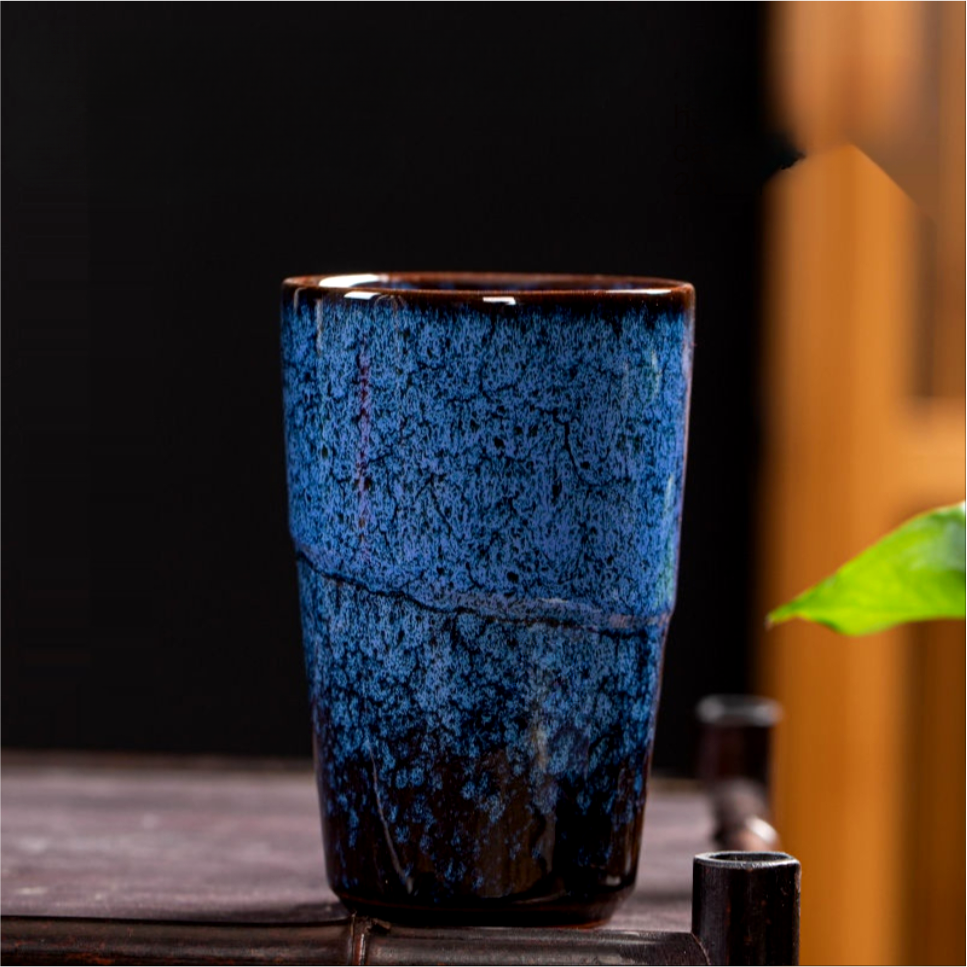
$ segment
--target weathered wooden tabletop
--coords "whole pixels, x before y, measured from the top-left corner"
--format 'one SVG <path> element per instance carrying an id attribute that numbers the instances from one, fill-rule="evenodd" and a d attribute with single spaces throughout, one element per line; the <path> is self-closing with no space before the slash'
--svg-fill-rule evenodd
<path id="1" fill-rule="evenodd" d="M 222 760 L 55 755 L 6 752 L 2 761 L 2 904 L 5 962 L 247 963 L 406 962 L 402 941 L 452 943 L 459 932 L 392 929 L 395 946 L 385 937 L 360 937 L 326 882 L 314 782 L 308 765 Z M 655 781 L 649 797 L 641 868 L 636 892 L 604 929 L 471 932 L 489 938 L 489 946 L 522 937 L 544 950 L 518 959 L 452 959 L 446 962 L 537 963 L 559 943 L 574 956 L 542 962 L 660 962 L 687 962 L 688 951 L 632 950 L 636 938 L 660 932 L 678 937 L 689 931 L 692 856 L 709 847 L 712 822 L 706 800 L 693 786 Z M 629 949 L 608 953 L 599 945 L 611 942 Z M 140 959 L 115 960 L 130 956 L 140 942 Z"/>

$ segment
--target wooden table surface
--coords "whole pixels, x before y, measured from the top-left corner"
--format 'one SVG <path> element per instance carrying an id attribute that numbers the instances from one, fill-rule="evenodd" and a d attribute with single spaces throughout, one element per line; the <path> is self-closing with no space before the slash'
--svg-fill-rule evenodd
<path id="1" fill-rule="evenodd" d="M 241 927 L 248 925 L 309 925 L 348 921 L 348 914 L 326 884 L 315 786 L 308 763 L 293 763 L 6 752 L 2 756 L 2 893 L 6 962 L 14 962 L 16 936 L 41 929 L 42 921 L 17 921 L 10 918 L 94 918 L 106 921 L 173 921 Z M 710 848 L 711 816 L 706 800 L 691 784 L 654 782 L 649 797 L 642 859 L 636 892 L 603 930 L 542 930 L 551 937 L 582 937 L 582 946 L 598 935 L 689 931 L 692 855 Z M 104 924 L 88 924 L 73 943 L 82 948 Z M 58 962 L 32 959 L 24 946 L 20 962 Z M 147 959 L 136 962 L 179 962 Z"/>

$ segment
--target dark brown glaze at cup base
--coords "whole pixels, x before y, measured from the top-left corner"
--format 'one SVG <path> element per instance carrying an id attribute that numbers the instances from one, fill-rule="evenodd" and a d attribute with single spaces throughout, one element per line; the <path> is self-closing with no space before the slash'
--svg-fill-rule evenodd
<path id="1" fill-rule="evenodd" d="M 414 926 L 565 926 L 591 928 L 607 923 L 618 907 L 632 892 L 633 887 L 625 887 L 593 901 L 577 902 L 565 898 L 535 902 L 494 901 L 485 905 L 470 907 L 453 907 L 445 906 L 423 907 L 368 902 L 343 893 L 338 894 L 344 905 L 355 914 L 388 922 Z"/>

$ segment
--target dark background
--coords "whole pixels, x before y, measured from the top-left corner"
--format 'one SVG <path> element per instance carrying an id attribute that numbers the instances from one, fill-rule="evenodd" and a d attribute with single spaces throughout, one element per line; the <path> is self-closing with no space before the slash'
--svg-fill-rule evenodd
<path id="1" fill-rule="evenodd" d="M 763 5 L 591 4 L 6 5 L 2 41 L 3 741 L 9 746 L 306 754 L 309 745 L 294 567 L 286 526 L 277 322 L 279 281 L 298 273 L 428 268 L 657 274 L 690 280 L 698 290 L 698 339 L 678 610 L 670 633 L 656 765 L 681 772 L 692 767 L 692 706 L 703 693 L 748 689 L 756 419 L 755 379 L 758 187 L 776 161 L 763 122 L 760 61 Z"/>

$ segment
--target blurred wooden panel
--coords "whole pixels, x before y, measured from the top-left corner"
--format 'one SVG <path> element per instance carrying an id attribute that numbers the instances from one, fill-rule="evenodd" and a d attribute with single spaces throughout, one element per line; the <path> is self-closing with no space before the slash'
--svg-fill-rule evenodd
<path id="1" fill-rule="evenodd" d="M 763 612 L 819 579 L 914 512 L 964 497 L 964 5 L 792 3 L 773 6 L 771 47 L 777 119 L 809 153 L 806 161 L 774 181 L 766 195 L 764 332 L 765 446 L 762 490 L 760 598 Z M 763 635 L 758 657 L 764 690 L 782 700 L 788 714 L 777 741 L 777 816 L 786 847 L 803 861 L 802 963 L 957 963 L 964 955 L 964 684 L 962 623 L 959 650 L 941 641 L 944 631 L 906 628 L 860 640 L 796 622 Z"/>
<path id="2" fill-rule="evenodd" d="M 897 459 L 893 461 L 898 493 L 916 495 L 917 503 L 908 508 L 910 515 L 932 506 L 953 503 L 963 499 L 962 491 L 958 494 L 955 484 L 959 481 L 962 487 L 964 476 L 964 398 L 941 397 L 925 399 L 914 398 L 897 418 Z M 963 361 L 964 353 L 960 350 L 961 374 L 964 369 Z"/>
<path id="3" fill-rule="evenodd" d="M 772 284 L 766 303 L 767 453 L 763 530 L 764 600 L 768 606 L 785 600 L 826 574 L 895 524 L 890 400 L 903 373 L 903 329 L 911 294 L 905 234 L 888 230 L 890 221 L 902 223 L 914 216 L 910 201 L 860 150 L 848 147 L 827 153 L 786 174 L 770 189 Z M 906 648 L 901 632 L 848 641 L 822 628 L 796 623 L 770 631 L 762 652 L 766 689 L 784 703 L 788 714 L 778 740 L 778 821 L 786 847 L 803 862 L 802 953 L 804 963 L 893 963 L 901 942 L 903 858 L 896 845 L 903 830 L 906 788 Z"/>
<path id="4" fill-rule="evenodd" d="M 935 279 L 938 291 L 934 346 L 934 393 L 963 399 L 965 390 L 966 316 L 964 273 L 967 259 L 965 213 L 965 117 L 967 110 L 965 99 L 965 30 L 967 26 L 967 6 L 961 2 L 936 4 L 942 19 L 939 58 L 941 83 L 940 96 L 939 177 L 938 259 Z"/>
<path id="5" fill-rule="evenodd" d="M 965 841 L 964 764 L 966 752 L 964 724 L 965 716 L 964 682 L 967 669 L 963 623 L 946 622 L 922 626 L 915 635 L 915 695 L 919 712 L 913 761 L 914 810 L 907 845 L 910 865 L 908 931 L 904 963 L 949 964 L 964 962 L 966 892 L 964 871 Z"/>
<path id="6" fill-rule="evenodd" d="M 933 74 L 924 58 L 932 27 L 930 4 L 910 2 L 859 4 L 844 2 L 792 2 L 772 6 L 768 48 L 768 66 L 772 88 L 781 107 L 782 119 L 794 121 L 797 145 L 811 154 L 850 140 L 872 154 L 890 154 L 890 161 L 879 160 L 889 170 L 908 167 L 893 160 L 905 155 L 908 145 L 894 135 L 899 128 L 908 133 L 915 129 L 920 139 L 935 140 L 935 115 L 923 112 L 924 100 L 935 99 Z M 922 205 L 933 186 L 928 180 L 907 189 Z"/>

